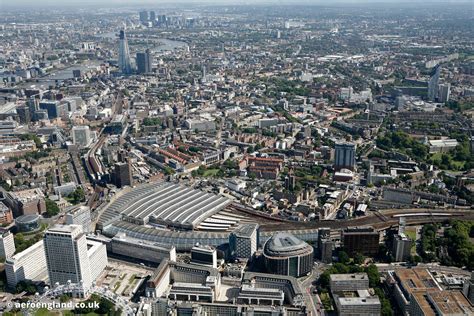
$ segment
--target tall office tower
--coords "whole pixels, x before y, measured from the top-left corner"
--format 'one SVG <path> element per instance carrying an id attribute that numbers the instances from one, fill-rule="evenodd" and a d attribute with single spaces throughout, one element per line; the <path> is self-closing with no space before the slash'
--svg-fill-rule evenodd
<path id="1" fill-rule="evenodd" d="M 15 252 L 16 248 L 15 247 L 13 234 L 8 230 L 6 229 L 1 229 L 0 232 L 0 258 L 6 259 L 11 257 Z"/>
<path id="2" fill-rule="evenodd" d="M 150 14 L 149 17 L 150 20 L 154 25 L 156 21 L 156 15 L 155 11 L 150 11 L 149 14 Z"/>
<path id="3" fill-rule="evenodd" d="M 337 170 L 344 169 L 342 168 L 353 170 L 356 164 L 355 159 L 356 145 L 352 143 L 337 143 L 335 146 L 335 157 L 334 168 Z"/>
<path id="4" fill-rule="evenodd" d="M 80 225 L 57 225 L 45 231 L 44 240 L 44 244 L 49 281 L 52 286 L 57 283 L 66 285 L 69 280 L 73 283 L 82 283 L 85 288 L 89 288 L 92 283 L 91 269 L 88 254 L 88 249 L 86 237 Z"/>
<path id="5" fill-rule="evenodd" d="M 130 160 L 126 162 L 116 163 L 115 166 L 115 178 L 116 186 L 121 188 L 127 185 L 131 186 L 133 182 Z"/>
<path id="6" fill-rule="evenodd" d="M 120 30 L 119 37 L 119 59 L 118 63 L 120 71 L 124 74 L 130 74 L 132 71 L 130 57 L 128 44 L 124 30 Z"/>
<path id="7" fill-rule="evenodd" d="M 244 224 L 240 226 L 229 235 L 229 244 L 232 257 L 249 259 L 253 257 L 258 248 L 259 238 L 259 225 L 255 223 L 251 223 L 247 224 Z"/>
<path id="8" fill-rule="evenodd" d="M 152 69 L 152 59 L 151 54 L 149 49 L 148 49 L 144 52 L 140 52 L 136 54 L 137 71 L 139 74 L 150 73 Z"/>
<path id="9" fill-rule="evenodd" d="M 16 111 L 19 118 L 20 123 L 23 124 L 27 124 L 31 122 L 31 115 L 30 110 L 28 106 L 20 106 L 16 108 Z"/>
<path id="10" fill-rule="evenodd" d="M 74 126 L 72 129 L 72 134 L 74 146 L 75 145 L 83 147 L 87 147 L 91 142 L 91 133 L 89 127 L 90 126 Z"/>
<path id="11" fill-rule="evenodd" d="M 438 101 L 441 102 L 445 102 L 449 101 L 450 93 L 450 83 L 446 83 L 446 84 L 439 85 L 438 92 Z"/>
<path id="12" fill-rule="evenodd" d="M 161 15 L 158 17 L 158 21 L 160 25 L 165 26 L 167 21 L 167 19 L 166 15 Z"/>
<path id="13" fill-rule="evenodd" d="M 142 11 L 140 12 L 139 13 L 139 18 L 141 23 L 143 24 L 147 24 L 148 22 L 148 12 L 146 11 Z"/>
<path id="14" fill-rule="evenodd" d="M 441 66 L 437 65 L 434 70 L 433 74 L 430 79 L 428 83 L 428 93 L 427 91 L 428 96 L 428 100 L 433 101 L 435 101 L 436 98 L 438 93 L 439 77 L 440 77 Z"/>

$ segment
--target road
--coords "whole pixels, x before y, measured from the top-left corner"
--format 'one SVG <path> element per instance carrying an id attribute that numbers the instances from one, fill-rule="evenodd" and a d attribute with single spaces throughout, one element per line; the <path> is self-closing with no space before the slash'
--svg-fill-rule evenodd
<path id="1" fill-rule="evenodd" d="M 324 270 L 324 264 L 320 263 L 314 263 L 313 268 L 311 275 L 304 279 L 300 281 L 301 288 L 303 291 L 304 299 L 307 307 L 311 313 L 311 315 L 319 316 L 324 314 L 321 310 L 322 304 L 320 300 L 318 295 L 312 293 L 313 287 L 316 281 Z"/>

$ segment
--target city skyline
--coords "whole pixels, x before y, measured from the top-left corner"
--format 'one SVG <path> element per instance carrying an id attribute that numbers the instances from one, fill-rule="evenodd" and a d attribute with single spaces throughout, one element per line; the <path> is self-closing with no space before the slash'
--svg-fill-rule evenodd
<path id="1" fill-rule="evenodd" d="M 4 316 L 42 315 L 217 316 L 221 315 L 382 316 L 474 315 L 474 54 L 471 4 L 466 2 L 322 1 L 181 1 L 174 3 L 163 1 L 69 1 L 20 1 L 0 4 L 0 206 L 0 258 L 5 271 L 0 276 L 0 311 Z"/>

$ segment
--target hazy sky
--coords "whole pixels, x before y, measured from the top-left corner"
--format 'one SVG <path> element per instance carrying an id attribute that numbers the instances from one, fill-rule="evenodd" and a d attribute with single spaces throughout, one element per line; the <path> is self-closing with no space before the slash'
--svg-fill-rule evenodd
<path id="1" fill-rule="evenodd" d="M 161 4 L 186 3 L 220 4 L 321 4 L 344 3 L 401 3 L 399 2 L 412 3 L 416 2 L 423 3 L 431 2 L 442 3 L 466 3 L 470 0 L 385 0 L 0 0 L 0 7 L 5 6 L 52 6 L 50 5 L 58 6 L 85 5 L 83 6 L 94 5 L 108 6 L 117 5 L 135 6 L 146 5 L 152 6 Z"/>

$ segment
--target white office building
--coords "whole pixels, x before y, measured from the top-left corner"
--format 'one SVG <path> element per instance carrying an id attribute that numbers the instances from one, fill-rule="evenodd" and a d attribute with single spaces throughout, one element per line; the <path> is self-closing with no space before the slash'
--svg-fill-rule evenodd
<path id="1" fill-rule="evenodd" d="M 45 279 L 47 277 L 46 260 L 43 241 L 42 240 L 23 251 L 14 255 L 6 260 L 5 264 L 5 268 L 7 283 L 10 288 L 15 288 L 18 282 L 25 280 L 38 281 Z"/>
<path id="2" fill-rule="evenodd" d="M 330 274 L 330 288 L 332 292 L 349 291 L 353 291 L 364 290 L 369 288 L 369 281 L 367 273 L 356 273 L 352 274 Z"/>
<path id="3" fill-rule="evenodd" d="M 108 263 L 108 259 L 106 249 L 106 245 L 100 242 L 91 240 L 87 240 L 87 255 L 89 259 L 90 270 L 91 276 L 92 281 L 94 281 L 100 276 L 102 272 L 106 267 Z"/>
<path id="4" fill-rule="evenodd" d="M 367 297 L 340 297 L 337 295 L 335 295 L 336 308 L 338 312 L 338 315 L 359 316 L 379 316 L 381 312 L 381 304 L 379 299 L 377 296 Z"/>
<path id="5" fill-rule="evenodd" d="M 0 233 L 0 258 L 4 258 L 5 259 L 9 258 L 14 254 L 16 249 L 15 247 L 13 234 L 10 231 L 6 230 L 1 230 Z"/>
<path id="6" fill-rule="evenodd" d="M 81 226 L 77 225 L 57 225 L 47 230 L 44 236 L 44 245 L 50 285 L 58 284 L 67 284 L 69 281 L 73 283 L 82 283 L 85 288 L 89 288 L 93 280 L 91 275 L 87 241 Z"/>
<path id="7" fill-rule="evenodd" d="M 69 212 L 66 215 L 66 224 L 71 225 L 80 225 L 85 233 L 89 233 L 91 229 L 91 219 L 90 208 L 87 206 L 80 206 L 78 207 L 73 209 Z"/>

